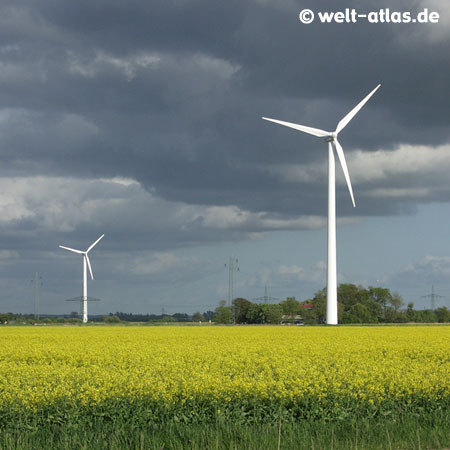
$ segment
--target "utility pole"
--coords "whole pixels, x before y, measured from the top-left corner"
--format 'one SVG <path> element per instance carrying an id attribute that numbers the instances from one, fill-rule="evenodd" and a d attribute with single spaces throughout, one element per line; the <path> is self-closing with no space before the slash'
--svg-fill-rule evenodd
<path id="1" fill-rule="evenodd" d="M 228 263 L 223 264 L 225 265 L 223 266 L 228 267 L 228 276 L 229 280 L 228 285 L 228 305 L 231 309 L 233 298 L 234 300 L 234 271 L 239 271 L 239 268 L 237 267 L 238 259 L 236 259 L 232 257 L 230 257 Z"/>
<path id="2" fill-rule="evenodd" d="M 268 304 L 269 303 L 269 299 L 267 291 L 267 285 L 265 285 L 264 296 L 263 298 L 264 304 Z"/>
<path id="3" fill-rule="evenodd" d="M 279 300 L 279 299 L 272 297 L 268 295 L 267 285 L 265 285 L 264 295 L 263 297 L 259 297 L 254 299 L 256 301 L 261 301 L 265 304 L 273 303 L 275 301 Z"/>
<path id="4" fill-rule="evenodd" d="M 435 310 L 435 300 L 438 298 L 443 298 L 443 296 L 439 295 L 434 292 L 434 285 L 432 285 L 431 294 L 425 295 L 421 297 L 426 298 L 430 298 L 431 300 L 431 309 L 434 310 Z"/>
<path id="5" fill-rule="evenodd" d="M 39 276 L 38 272 L 35 272 L 35 276 L 33 280 L 30 281 L 34 284 L 34 314 L 35 320 L 39 320 L 39 312 L 38 308 L 39 300 L 39 289 L 42 284 L 42 277 Z"/>
<path id="6" fill-rule="evenodd" d="M 84 309 L 84 305 L 87 304 L 88 300 L 89 302 L 96 301 L 100 301 L 100 299 L 89 297 L 83 295 L 78 297 L 67 299 L 65 300 L 68 301 L 72 301 L 79 302 L 80 306 L 80 311 L 79 315 L 83 318 Z"/>

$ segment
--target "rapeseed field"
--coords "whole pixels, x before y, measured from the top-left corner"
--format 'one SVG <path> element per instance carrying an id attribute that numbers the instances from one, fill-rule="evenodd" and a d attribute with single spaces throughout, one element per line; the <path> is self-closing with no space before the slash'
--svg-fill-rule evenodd
<path id="1" fill-rule="evenodd" d="M 182 327 L 141 327 L 0 327 L 0 420 L 6 422 L 23 417 L 50 420 L 91 414 L 114 419 L 118 414 L 130 421 L 156 423 L 174 419 L 186 423 L 234 420 L 240 423 L 275 422 L 282 416 L 283 420 L 314 419 L 337 420 L 356 415 L 370 417 L 408 414 L 442 410 L 450 406 L 450 327 L 222 327 L 216 326 Z"/>

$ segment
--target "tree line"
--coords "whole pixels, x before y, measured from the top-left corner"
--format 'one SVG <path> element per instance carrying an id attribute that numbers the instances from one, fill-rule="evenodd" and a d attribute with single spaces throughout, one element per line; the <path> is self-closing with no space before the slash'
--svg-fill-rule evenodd
<path id="1" fill-rule="evenodd" d="M 89 315 L 89 322 L 119 323 L 123 322 L 136 323 L 181 323 L 205 321 L 206 322 L 211 321 L 212 323 L 215 314 L 214 311 L 207 311 L 202 314 L 198 312 L 191 315 L 186 313 L 162 314 L 138 314 L 119 312 L 102 315 Z M 41 323 L 46 324 L 81 324 L 82 320 L 77 312 L 73 312 L 69 314 L 56 315 L 44 314 L 37 318 L 32 314 L 26 314 L 9 312 L 7 313 L 0 313 L 0 324 L 14 323 L 19 324 L 37 324 Z"/>
<path id="2" fill-rule="evenodd" d="M 370 287 L 366 288 L 352 284 L 340 284 L 337 291 L 339 323 L 347 324 L 370 323 L 405 323 L 409 322 L 426 323 L 443 323 L 450 322 L 450 310 L 446 307 L 440 307 L 434 310 L 415 310 L 412 301 L 405 309 L 403 298 L 396 292 L 392 293 L 388 288 L 378 287 Z M 269 304 L 255 303 L 243 298 L 234 299 L 231 306 L 227 306 L 225 300 L 221 301 L 215 311 L 214 319 L 216 323 L 229 324 L 233 323 L 242 324 L 275 324 L 283 322 L 294 322 L 296 317 L 301 316 L 301 323 L 308 324 L 320 324 L 325 323 L 326 315 L 326 287 L 316 293 L 313 298 L 303 301 L 298 301 L 293 297 L 289 297 L 277 304 Z"/>
<path id="3" fill-rule="evenodd" d="M 294 297 L 288 297 L 284 300 L 276 304 L 255 303 L 244 298 L 237 298 L 232 301 L 232 305 L 228 306 L 223 299 L 214 311 L 196 312 L 192 314 L 183 313 L 167 314 L 138 314 L 119 312 L 101 316 L 90 316 L 88 321 L 93 322 L 118 323 L 123 322 L 168 323 L 209 322 L 223 324 L 271 324 L 290 323 L 321 324 L 325 323 L 326 313 L 326 287 L 316 293 L 313 298 L 301 302 Z M 339 323 L 347 324 L 370 323 L 404 323 L 408 322 L 429 323 L 445 323 L 450 322 L 450 310 L 446 307 L 441 307 L 434 309 L 416 310 L 413 303 L 408 303 L 405 308 L 403 299 L 397 292 L 391 293 L 389 289 L 381 287 L 370 287 L 366 288 L 352 284 L 340 284 L 337 290 Z M 22 323 L 70 323 L 75 324 L 81 322 L 76 311 L 67 316 L 48 315 L 39 319 L 30 314 L 0 313 L 0 324 L 13 322 Z"/>

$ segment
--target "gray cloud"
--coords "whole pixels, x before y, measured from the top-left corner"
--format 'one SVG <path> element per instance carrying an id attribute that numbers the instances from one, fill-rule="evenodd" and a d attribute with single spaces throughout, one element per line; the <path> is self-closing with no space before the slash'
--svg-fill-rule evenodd
<path id="1" fill-rule="evenodd" d="M 127 251 L 143 249 L 159 251 L 182 246 L 232 239 L 237 241 L 251 238 L 253 234 L 281 230 L 310 230 L 324 227 L 326 223 L 324 217 L 300 215 L 290 217 L 267 212 L 253 212 L 234 206 L 214 206 L 167 201 L 147 191 L 136 181 L 122 178 L 100 179 L 87 179 L 37 176 L 27 177 L 0 178 L 0 203 L 3 213 L 0 220 L 5 238 L 3 245 L 11 249 L 33 247 L 41 251 L 47 250 L 50 236 L 55 243 L 75 234 L 75 241 L 65 243 L 70 246 L 86 247 L 86 240 L 92 239 L 101 232 L 107 233 L 111 239 L 110 249 Z M 35 238 L 45 236 L 44 241 Z M 126 247 L 122 244 L 126 239 Z"/>
<path id="2" fill-rule="evenodd" d="M 440 24 L 418 25 L 320 24 L 302 25 L 298 20 L 299 9 L 336 10 L 336 2 L 287 1 L 282 4 L 259 0 L 221 2 L 197 1 L 106 2 L 101 0 L 75 2 L 33 1 L 4 1 L 0 7 L 0 174 L 2 217 L 1 248 L 20 258 L 39 259 L 26 251 L 41 253 L 73 235 L 72 245 L 82 245 L 107 229 L 112 238 L 104 249 L 122 254 L 145 247 L 147 254 L 136 257 L 149 270 L 175 249 L 220 242 L 238 242 L 272 231 L 325 227 L 326 201 L 326 149 L 323 141 L 261 121 L 263 115 L 333 130 L 338 120 L 380 81 L 383 86 L 342 134 L 341 141 L 346 152 L 359 208 L 352 208 L 338 168 L 338 210 L 343 222 L 355 222 L 359 216 L 413 213 L 418 204 L 450 200 L 446 177 L 450 162 L 446 156 L 449 139 L 449 6 L 441 0 L 396 2 L 395 9 L 416 12 L 425 7 L 441 12 Z M 366 12 L 375 9 L 370 2 L 352 0 L 345 6 Z M 386 1 L 375 8 L 392 7 Z"/>

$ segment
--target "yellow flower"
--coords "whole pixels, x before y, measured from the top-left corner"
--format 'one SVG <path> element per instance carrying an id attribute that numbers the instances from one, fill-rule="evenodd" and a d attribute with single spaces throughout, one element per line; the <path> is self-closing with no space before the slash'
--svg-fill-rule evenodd
<path id="1" fill-rule="evenodd" d="M 447 401 L 450 397 L 450 359 L 447 352 L 450 347 L 450 327 L 177 327 L 29 327 L 0 327 L 0 394 L 3 408 L 14 407 L 36 410 L 64 400 L 71 405 L 98 405 L 110 400 L 127 399 L 131 401 L 142 399 L 158 401 L 168 406 L 178 403 L 188 408 L 196 400 L 210 401 L 216 404 L 232 404 L 246 399 L 300 402 L 307 398 L 340 403 L 342 399 L 377 405 L 389 400 L 401 401 L 412 397 L 429 401 Z"/>

